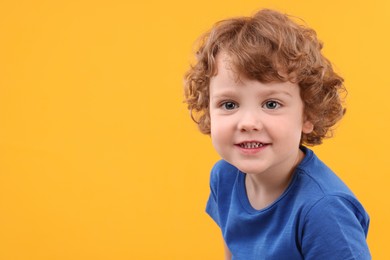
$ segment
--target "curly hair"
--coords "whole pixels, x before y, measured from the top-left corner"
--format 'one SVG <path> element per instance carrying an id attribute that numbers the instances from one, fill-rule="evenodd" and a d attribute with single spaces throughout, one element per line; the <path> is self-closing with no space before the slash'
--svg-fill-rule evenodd
<path id="1" fill-rule="evenodd" d="M 302 134 L 301 144 L 314 145 L 321 144 L 323 139 L 332 135 L 332 128 L 343 116 L 345 112 L 340 94 L 346 91 L 342 77 L 335 73 L 329 60 L 322 55 L 321 50 L 323 45 L 317 38 L 316 32 L 312 29 L 293 21 L 289 16 L 273 10 L 263 9 L 251 17 L 242 17 L 225 20 L 216 23 L 212 29 L 200 38 L 199 47 L 196 53 L 196 63 L 185 73 L 184 93 L 186 102 L 192 118 L 198 125 L 201 132 L 210 135 L 209 92 L 210 78 L 216 74 L 216 55 L 222 51 L 227 53 L 236 72 L 247 77 L 265 83 L 277 81 L 282 82 L 290 81 L 297 84 L 300 88 L 300 94 L 304 104 L 304 116 L 315 126 L 310 134 Z"/>

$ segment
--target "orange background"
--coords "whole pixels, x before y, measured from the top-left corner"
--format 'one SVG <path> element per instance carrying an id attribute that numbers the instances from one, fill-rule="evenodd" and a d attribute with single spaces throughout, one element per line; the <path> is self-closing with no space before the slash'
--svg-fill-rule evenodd
<path id="1" fill-rule="evenodd" d="M 284 1 L 280 0 L 264 1 L 200 0 L 196 1 L 158 0 L 144 1 L 50 1 L 46 0 L 24 1 L 19 0 L 0 2 L 0 260 L 50 259 L 222 259 L 222 241 L 218 228 L 204 212 L 208 191 L 209 170 L 218 157 L 211 145 L 209 138 L 198 133 L 182 101 L 182 78 L 192 59 L 194 40 L 215 22 L 231 16 L 249 15 L 261 7 L 275 8 L 302 18 L 315 29 L 325 44 L 324 52 L 335 65 L 338 72 L 345 78 L 348 91 L 348 112 L 334 137 L 314 150 L 351 187 L 372 217 L 368 240 L 374 259 L 389 259 L 388 238 L 390 231 L 389 193 L 390 177 L 388 154 L 390 125 L 389 89 L 390 2 L 386 0 L 360 1 Z"/>

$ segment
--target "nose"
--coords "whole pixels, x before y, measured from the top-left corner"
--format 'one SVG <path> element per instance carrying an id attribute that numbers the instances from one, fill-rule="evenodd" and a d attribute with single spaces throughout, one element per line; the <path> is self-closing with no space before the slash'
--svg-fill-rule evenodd
<path id="1" fill-rule="evenodd" d="M 260 131 L 263 127 L 263 125 L 261 119 L 260 112 L 258 111 L 252 110 L 248 110 L 241 114 L 239 120 L 238 125 L 238 129 L 243 132 L 254 131 Z"/>

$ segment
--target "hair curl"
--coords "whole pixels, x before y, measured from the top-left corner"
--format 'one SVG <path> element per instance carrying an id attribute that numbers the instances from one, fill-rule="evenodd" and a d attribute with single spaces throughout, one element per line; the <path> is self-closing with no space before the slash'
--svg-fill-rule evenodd
<path id="1" fill-rule="evenodd" d="M 198 125 L 201 132 L 210 135 L 209 92 L 210 78 L 215 75 L 216 67 L 216 55 L 222 51 L 227 53 L 231 63 L 238 73 L 244 75 L 250 79 L 254 79 L 264 83 L 275 81 L 283 82 L 290 81 L 299 84 L 301 97 L 304 103 L 304 116 L 315 126 L 310 134 L 302 134 L 301 143 L 308 145 L 316 145 L 322 143 L 323 138 L 332 136 L 332 128 L 343 116 L 345 112 L 340 94 L 347 91 L 343 84 L 344 79 L 335 73 L 329 60 L 322 55 L 321 50 L 323 45 L 317 38 L 316 31 L 295 22 L 286 15 L 272 10 L 265 9 L 258 12 L 253 17 L 243 17 L 224 20 L 216 23 L 212 29 L 200 38 L 200 44 L 196 56 L 196 63 L 185 73 L 184 97 L 193 119 Z"/>

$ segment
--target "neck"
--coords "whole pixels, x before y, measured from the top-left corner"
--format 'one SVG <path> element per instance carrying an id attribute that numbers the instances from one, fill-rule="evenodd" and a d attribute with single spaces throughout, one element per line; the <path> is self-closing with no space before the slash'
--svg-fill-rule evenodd
<path id="1" fill-rule="evenodd" d="M 286 189 L 290 183 L 293 176 L 294 171 L 297 165 L 301 162 L 304 157 L 304 153 L 299 149 L 296 157 L 294 162 L 287 162 L 287 167 L 279 167 L 275 170 L 260 174 L 246 174 L 245 182 L 248 198 L 252 206 L 256 209 L 261 209 L 269 205 L 275 201 Z"/>

